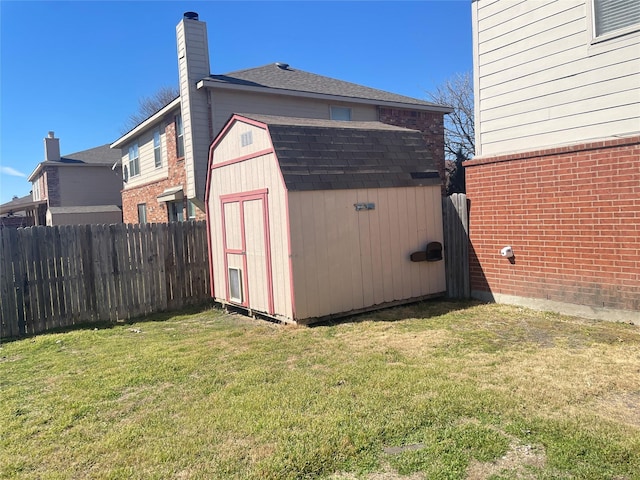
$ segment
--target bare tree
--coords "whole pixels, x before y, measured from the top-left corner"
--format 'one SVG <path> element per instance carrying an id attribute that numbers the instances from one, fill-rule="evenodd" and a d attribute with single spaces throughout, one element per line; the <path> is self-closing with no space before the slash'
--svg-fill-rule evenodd
<path id="1" fill-rule="evenodd" d="M 138 100 L 138 108 L 135 113 L 134 113 L 129 116 L 122 129 L 123 134 L 132 129 L 157 112 L 179 96 L 179 92 L 178 88 L 165 86 L 161 88 L 152 95 L 148 97 L 143 97 Z"/>
<path id="2" fill-rule="evenodd" d="M 475 152 L 474 108 L 473 85 L 472 72 L 466 72 L 461 74 L 457 74 L 445 81 L 432 92 L 428 93 L 429 99 L 434 102 L 452 108 L 453 112 L 444 116 L 445 140 L 445 152 L 447 180 L 447 194 L 462 192 L 465 190 L 464 169 L 462 162 L 473 157 Z"/>

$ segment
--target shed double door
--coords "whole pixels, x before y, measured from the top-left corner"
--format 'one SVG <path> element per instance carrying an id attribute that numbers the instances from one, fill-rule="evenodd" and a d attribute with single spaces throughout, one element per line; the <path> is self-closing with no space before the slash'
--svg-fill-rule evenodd
<path id="1" fill-rule="evenodd" d="M 245 193 L 228 195 L 221 198 L 222 207 L 223 239 L 226 292 L 226 302 L 273 315 L 274 310 L 268 213 L 267 189 Z"/>

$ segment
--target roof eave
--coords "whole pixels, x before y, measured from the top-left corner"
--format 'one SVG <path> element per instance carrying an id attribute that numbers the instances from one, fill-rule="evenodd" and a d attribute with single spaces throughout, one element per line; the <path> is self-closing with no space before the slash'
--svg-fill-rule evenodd
<path id="1" fill-rule="evenodd" d="M 28 176 L 27 181 L 29 182 L 33 182 L 37 175 L 39 174 L 43 167 L 44 162 L 40 162 L 35 168 L 33 172 Z"/>
<path id="2" fill-rule="evenodd" d="M 48 202 L 45 200 L 34 200 L 36 201 L 27 202 L 22 204 L 16 205 L 12 205 L 6 204 L 0 205 L 0 215 L 8 213 L 14 211 L 14 212 L 25 211 L 35 207 L 42 204 L 46 204 Z"/>
<path id="3" fill-rule="evenodd" d="M 109 145 L 111 149 L 122 148 L 127 143 L 137 136 L 142 132 L 158 121 L 170 111 L 180 105 L 180 96 L 170 103 L 125 134 Z"/>
<path id="4" fill-rule="evenodd" d="M 413 103 L 393 102 L 388 101 L 335 95 L 301 91 L 297 90 L 288 90 L 261 86 L 259 87 L 218 82 L 204 78 L 197 83 L 197 89 L 207 88 L 268 93 L 278 95 L 282 95 L 306 98 L 312 98 L 336 101 L 400 108 L 425 111 L 438 112 L 445 114 L 450 113 L 454 110 L 449 107 L 434 105 L 422 105 Z"/>

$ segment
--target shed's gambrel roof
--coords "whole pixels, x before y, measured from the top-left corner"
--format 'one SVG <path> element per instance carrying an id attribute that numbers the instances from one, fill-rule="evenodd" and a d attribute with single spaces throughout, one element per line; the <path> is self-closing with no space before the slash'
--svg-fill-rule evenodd
<path id="1" fill-rule="evenodd" d="M 370 102 L 376 102 L 406 105 L 406 108 L 426 109 L 448 113 L 452 109 L 437 104 L 340 80 L 296 69 L 289 66 L 282 68 L 275 64 L 269 64 L 264 66 L 232 72 L 220 75 L 211 75 L 202 80 L 205 86 L 231 86 L 253 88 L 273 89 L 285 92 L 296 92 L 337 97 L 343 97 L 347 100 L 364 100 Z"/>
<path id="2" fill-rule="evenodd" d="M 267 126 L 286 186 L 290 191 L 399 187 L 439 185 L 440 179 L 421 132 L 376 122 L 353 122 L 243 114 L 242 116 L 261 123 Z"/>

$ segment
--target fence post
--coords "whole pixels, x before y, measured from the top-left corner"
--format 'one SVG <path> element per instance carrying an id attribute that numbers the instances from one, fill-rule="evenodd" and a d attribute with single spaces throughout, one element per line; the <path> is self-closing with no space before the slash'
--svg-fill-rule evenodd
<path id="1" fill-rule="evenodd" d="M 447 288 L 447 296 L 451 298 L 470 298 L 469 257 L 469 238 L 468 207 L 466 194 L 458 193 L 442 199 L 444 231 L 446 280 Z"/>

